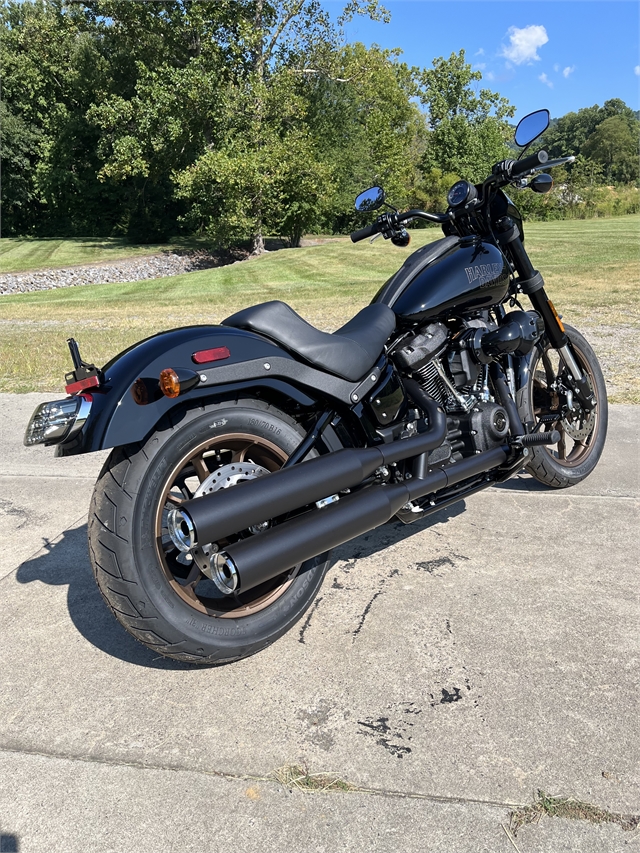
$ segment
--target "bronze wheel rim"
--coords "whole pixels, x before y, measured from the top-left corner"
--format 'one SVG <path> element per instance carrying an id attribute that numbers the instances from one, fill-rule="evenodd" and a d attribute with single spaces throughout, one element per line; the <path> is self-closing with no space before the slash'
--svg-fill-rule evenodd
<path id="1" fill-rule="evenodd" d="M 598 407 L 587 416 L 583 411 L 570 420 L 565 416 L 548 425 L 547 429 L 557 429 L 561 437 L 557 445 L 543 447 L 544 451 L 558 463 L 567 468 L 575 468 L 586 461 L 596 443 L 599 427 Z M 532 409 L 537 424 L 542 416 L 548 416 L 561 410 L 566 401 L 563 395 L 554 389 L 552 385 L 565 369 L 564 364 L 556 350 L 548 346 L 539 356 L 534 365 L 532 373 Z M 586 373 L 592 392 L 596 387 L 595 378 L 590 364 L 577 345 L 573 343 L 573 350 L 580 367 Z"/>
<path id="2" fill-rule="evenodd" d="M 204 575 L 194 560 L 178 551 L 170 540 L 166 524 L 167 513 L 172 508 L 191 498 L 200 486 L 221 466 L 236 463 L 250 462 L 272 472 L 280 469 L 288 457 L 287 453 L 271 442 L 258 436 L 244 433 L 230 433 L 210 438 L 188 452 L 173 468 L 163 485 L 155 516 L 156 552 L 162 570 L 174 593 L 196 611 L 207 616 L 219 618 L 242 618 L 256 613 L 271 605 L 286 592 L 297 574 L 300 564 L 269 582 L 246 592 L 226 596 L 218 590 L 213 582 Z M 251 533 L 247 531 L 238 536 L 230 537 L 229 542 Z M 227 544 L 226 538 L 219 545 Z"/>

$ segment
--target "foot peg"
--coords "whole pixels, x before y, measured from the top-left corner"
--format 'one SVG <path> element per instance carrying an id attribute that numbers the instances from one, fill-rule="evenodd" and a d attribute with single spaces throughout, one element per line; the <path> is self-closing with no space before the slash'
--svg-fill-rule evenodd
<path id="1" fill-rule="evenodd" d="M 549 432 L 538 432 L 522 436 L 518 436 L 514 442 L 515 446 L 526 447 L 541 445 L 552 445 L 557 443 L 562 439 L 558 430 L 553 430 Z"/>

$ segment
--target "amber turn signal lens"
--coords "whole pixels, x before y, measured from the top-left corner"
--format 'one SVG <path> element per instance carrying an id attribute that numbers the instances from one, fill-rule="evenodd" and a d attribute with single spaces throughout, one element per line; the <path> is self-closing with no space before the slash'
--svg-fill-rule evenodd
<path id="1" fill-rule="evenodd" d="M 180 392 L 180 380 L 178 375 L 175 370 L 168 368 L 161 371 L 159 381 L 160 389 L 164 395 L 170 398 L 175 398 L 179 396 Z"/>
<path id="2" fill-rule="evenodd" d="M 565 328 L 559 315 L 552 301 L 548 300 L 549 306 L 557 321 L 558 325 L 560 329 L 564 334 Z"/>
<path id="3" fill-rule="evenodd" d="M 136 379 L 131 388 L 131 393 L 134 400 L 138 405 L 147 405 L 149 402 L 149 393 L 145 382 L 143 378 Z"/>

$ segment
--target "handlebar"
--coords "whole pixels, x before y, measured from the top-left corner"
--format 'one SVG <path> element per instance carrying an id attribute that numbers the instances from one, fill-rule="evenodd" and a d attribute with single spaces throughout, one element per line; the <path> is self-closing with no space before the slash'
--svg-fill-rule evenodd
<path id="1" fill-rule="evenodd" d="M 463 207 L 449 209 L 446 213 L 436 214 L 414 209 L 401 213 L 396 212 L 383 214 L 374 222 L 350 234 L 351 241 L 355 243 L 380 233 L 386 238 L 391 237 L 400 225 L 412 219 L 419 219 L 440 224 L 454 221 L 460 217 L 468 215 L 471 208 L 478 210 L 487 203 L 487 194 L 512 182 L 519 176 L 575 161 L 573 156 L 550 161 L 546 151 L 542 150 L 521 160 L 506 160 L 494 166 L 493 174 L 488 177 L 481 186 L 481 192 L 479 197 Z"/>
<path id="2" fill-rule="evenodd" d="M 378 233 L 379 230 L 377 221 L 350 234 L 351 241 L 355 243 L 365 239 Z"/>
<path id="3" fill-rule="evenodd" d="M 548 159 L 548 153 L 541 149 L 540 151 L 514 163 L 511 172 L 511 177 L 516 177 L 540 166 L 547 163 Z"/>
<path id="4" fill-rule="evenodd" d="M 446 213 L 440 214 L 428 213 L 417 209 L 413 209 L 402 213 L 388 214 L 384 214 L 378 218 L 375 222 L 356 231 L 350 234 L 351 241 L 355 243 L 382 232 L 387 237 L 387 230 L 391 234 L 391 229 L 411 219 L 420 219 L 441 224 L 455 218 L 455 214 L 451 215 Z"/>

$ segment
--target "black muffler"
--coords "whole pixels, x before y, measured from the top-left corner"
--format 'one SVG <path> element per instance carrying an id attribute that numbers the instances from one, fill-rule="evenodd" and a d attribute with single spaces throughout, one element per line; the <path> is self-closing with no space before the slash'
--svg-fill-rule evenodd
<path id="1" fill-rule="evenodd" d="M 359 485 L 379 468 L 430 451 L 441 445 L 446 435 L 446 416 L 434 401 L 429 400 L 428 415 L 429 427 L 425 432 L 384 445 L 367 448 L 353 448 L 341 450 L 273 473 L 261 479 L 254 479 L 181 504 L 179 508 L 170 511 L 169 530 L 172 540 L 180 550 L 187 551 L 196 545 L 215 542 L 225 537 Z"/>
<path id="2" fill-rule="evenodd" d="M 505 462 L 507 455 L 504 448 L 496 448 L 453 464 L 446 469 L 437 469 L 423 479 L 415 478 L 398 484 L 373 486 L 342 498 L 324 508 L 306 513 L 247 539 L 238 541 L 212 557 L 211 563 L 212 579 L 224 593 L 244 592 L 275 577 L 290 568 L 342 544 L 388 521 L 407 503 L 491 470 Z"/>

